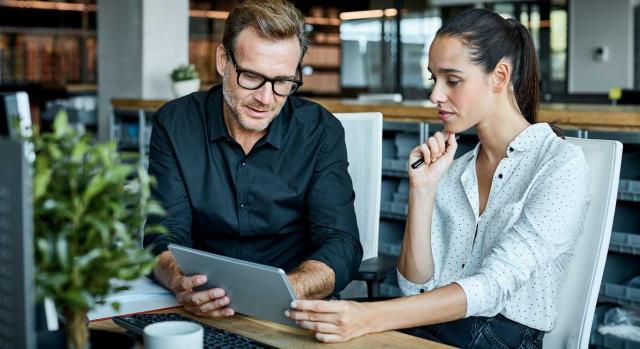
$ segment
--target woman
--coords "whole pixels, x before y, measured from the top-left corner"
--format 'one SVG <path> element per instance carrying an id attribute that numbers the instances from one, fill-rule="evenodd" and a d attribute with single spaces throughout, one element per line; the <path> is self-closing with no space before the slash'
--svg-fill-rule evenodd
<path id="1" fill-rule="evenodd" d="M 395 329 L 408 329 L 409 333 L 459 347 L 480 348 L 541 348 L 544 333 L 553 329 L 557 313 L 558 296 L 588 205 L 588 187 L 587 168 L 581 149 L 558 137 L 547 123 L 536 123 L 539 90 L 537 61 L 533 44 L 526 27 L 511 19 L 506 20 L 489 10 L 476 9 L 462 13 L 439 29 L 429 53 L 429 68 L 435 83 L 430 99 L 436 106 L 445 129 L 411 151 L 409 163 L 424 159 L 424 164 L 409 171 L 409 209 L 401 254 L 398 263 L 398 281 L 404 297 L 382 302 L 364 303 L 341 301 L 295 301 L 286 314 L 304 328 L 314 331 L 317 339 L 324 342 L 344 341 L 369 333 Z M 455 134 L 475 126 L 480 142 L 474 150 L 453 161 L 457 146 Z"/>

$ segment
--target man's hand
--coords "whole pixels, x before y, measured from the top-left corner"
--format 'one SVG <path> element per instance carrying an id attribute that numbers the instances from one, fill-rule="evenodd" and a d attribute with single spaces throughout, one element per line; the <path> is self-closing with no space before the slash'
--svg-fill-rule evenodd
<path id="1" fill-rule="evenodd" d="M 233 309 L 225 307 L 230 303 L 229 297 L 225 296 L 225 291 L 221 288 L 217 288 L 200 291 L 194 291 L 193 288 L 205 284 L 207 280 L 206 276 L 202 275 L 195 275 L 188 277 L 184 276 L 174 279 L 171 289 L 176 295 L 176 299 L 183 305 L 185 310 L 196 315 L 204 317 L 226 317 L 234 315 Z"/>
<path id="2" fill-rule="evenodd" d="M 221 288 L 217 288 L 200 291 L 194 291 L 193 289 L 199 286 L 206 284 L 208 278 L 204 275 L 185 276 L 180 269 L 170 251 L 164 251 L 158 258 L 158 263 L 154 269 L 154 273 L 156 277 L 163 285 L 174 293 L 179 303 L 183 305 L 185 310 L 196 315 L 206 317 L 226 317 L 234 315 L 233 309 L 225 307 L 230 303 L 229 297 L 225 295 L 225 291 Z"/>

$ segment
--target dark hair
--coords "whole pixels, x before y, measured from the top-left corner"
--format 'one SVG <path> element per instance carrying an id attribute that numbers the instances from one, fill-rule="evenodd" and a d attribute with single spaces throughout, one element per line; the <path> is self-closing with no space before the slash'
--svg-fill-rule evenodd
<path id="1" fill-rule="evenodd" d="M 500 60 L 504 58 L 508 59 L 514 67 L 509 81 L 513 84 L 515 97 L 519 110 L 528 122 L 532 124 L 536 124 L 540 97 L 540 78 L 537 57 L 532 39 L 527 29 L 515 19 L 505 19 L 495 12 L 485 9 L 470 9 L 462 12 L 447 22 L 438 30 L 436 37 L 453 37 L 461 39 L 465 46 L 471 50 L 471 61 L 481 66 L 487 74 L 493 71 Z M 559 128 L 551 126 L 560 137 L 562 132 Z"/>
<path id="2" fill-rule="evenodd" d="M 242 30 L 250 27 L 254 29 L 261 38 L 273 40 L 284 39 L 288 39 L 295 36 L 299 42 L 301 50 L 300 61 L 301 61 L 309 45 L 309 41 L 305 30 L 304 17 L 300 11 L 288 0 L 272 0 L 268 1 L 254 0 L 246 0 L 242 2 L 231 11 L 225 23 L 222 43 L 225 49 L 229 54 L 234 52 L 237 37 Z"/>

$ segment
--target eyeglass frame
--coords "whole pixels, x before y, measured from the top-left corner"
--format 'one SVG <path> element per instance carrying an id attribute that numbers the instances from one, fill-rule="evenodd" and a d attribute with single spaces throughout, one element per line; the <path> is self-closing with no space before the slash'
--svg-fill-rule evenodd
<path id="1" fill-rule="evenodd" d="M 268 77 L 263 74 L 254 71 L 241 68 L 237 63 L 234 56 L 233 52 L 229 52 L 227 49 L 227 55 L 231 60 L 236 72 L 236 81 L 239 86 L 245 89 L 250 90 L 256 90 L 262 87 L 266 82 L 270 82 L 272 87 L 272 92 L 276 95 L 282 97 L 286 97 L 290 96 L 298 90 L 303 84 L 303 80 L 284 78 L 272 78 Z M 240 84 L 240 77 L 241 73 L 247 73 L 254 74 L 258 76 L 264 80 L 254 88 L 249 88 L 245 87 Z M 279 81 L 286 81 L 295 83 L 297 85 L 289 94 L 285 95 L 280 94 L 275 91 L 275 82 Z M 301 67 L 299 63 L 296 69 L 296 74 L 299 74 L 301 77 Z"/>

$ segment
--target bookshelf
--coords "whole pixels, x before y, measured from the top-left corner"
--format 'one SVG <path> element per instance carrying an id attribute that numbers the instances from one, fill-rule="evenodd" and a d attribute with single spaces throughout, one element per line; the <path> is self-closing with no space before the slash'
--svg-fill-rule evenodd
<path id="1" fill-rule="evenodd" d="M 24 2 L 5 0 L 0 0 L 0 85 L 45 84 L 49 86 L 63 87 L 69 84 L 95 84 L 97 77 L 96 5 L 94 0 L 74 3 L 35 1 Z"/>
<path id="2" fill-rule="evenodd" d="M 33 124 L 47 128 L 46 112 L 48 104 L 53 100 L 64 99 L 74 96 L 95 96 L 97 77 L 96 0 L 84 0 L 73 3 L 61 2 L 0 0 L 0 91 L 26 91 L 29 95 Z"/>
<path id="3" fill-rule="evenodd" d="M 0 85 L 16 85 L 34 83 L 64 86 L 68 84 L 95 84 L 97 80 L 97 55 L 96 18 L 97 7 L 94 0 L 86 0 L 82 2 L 63 2 L 29 1 L 27 5 L 8 0 L 0 0 Z M 306 67 L 302 92 L 311 95 L 328 96 L 340 94 L 340 21 L 336 8 L 313 7 L 310 16 L 305 18 L 310 35 L 312 45 L 303 63 Z M 222 82 L 215 69 L 215 49 L 221 41 L 227 12 L 190 9 L 190 21 L 189 60 L 196 65 L 205 86 Z"/>
<path id="4" fill-rule="evenodd" d="M 97 41 L 94 33 L 84 36 L 69 34 L 43 34 L 38 31 L 31 33 L 25 30 L 15 31 L 7 31 L 0 27 L 0 84 L 49 83 L 63 86 L 72 83 L 95 83 L 97 72 Z"/>

